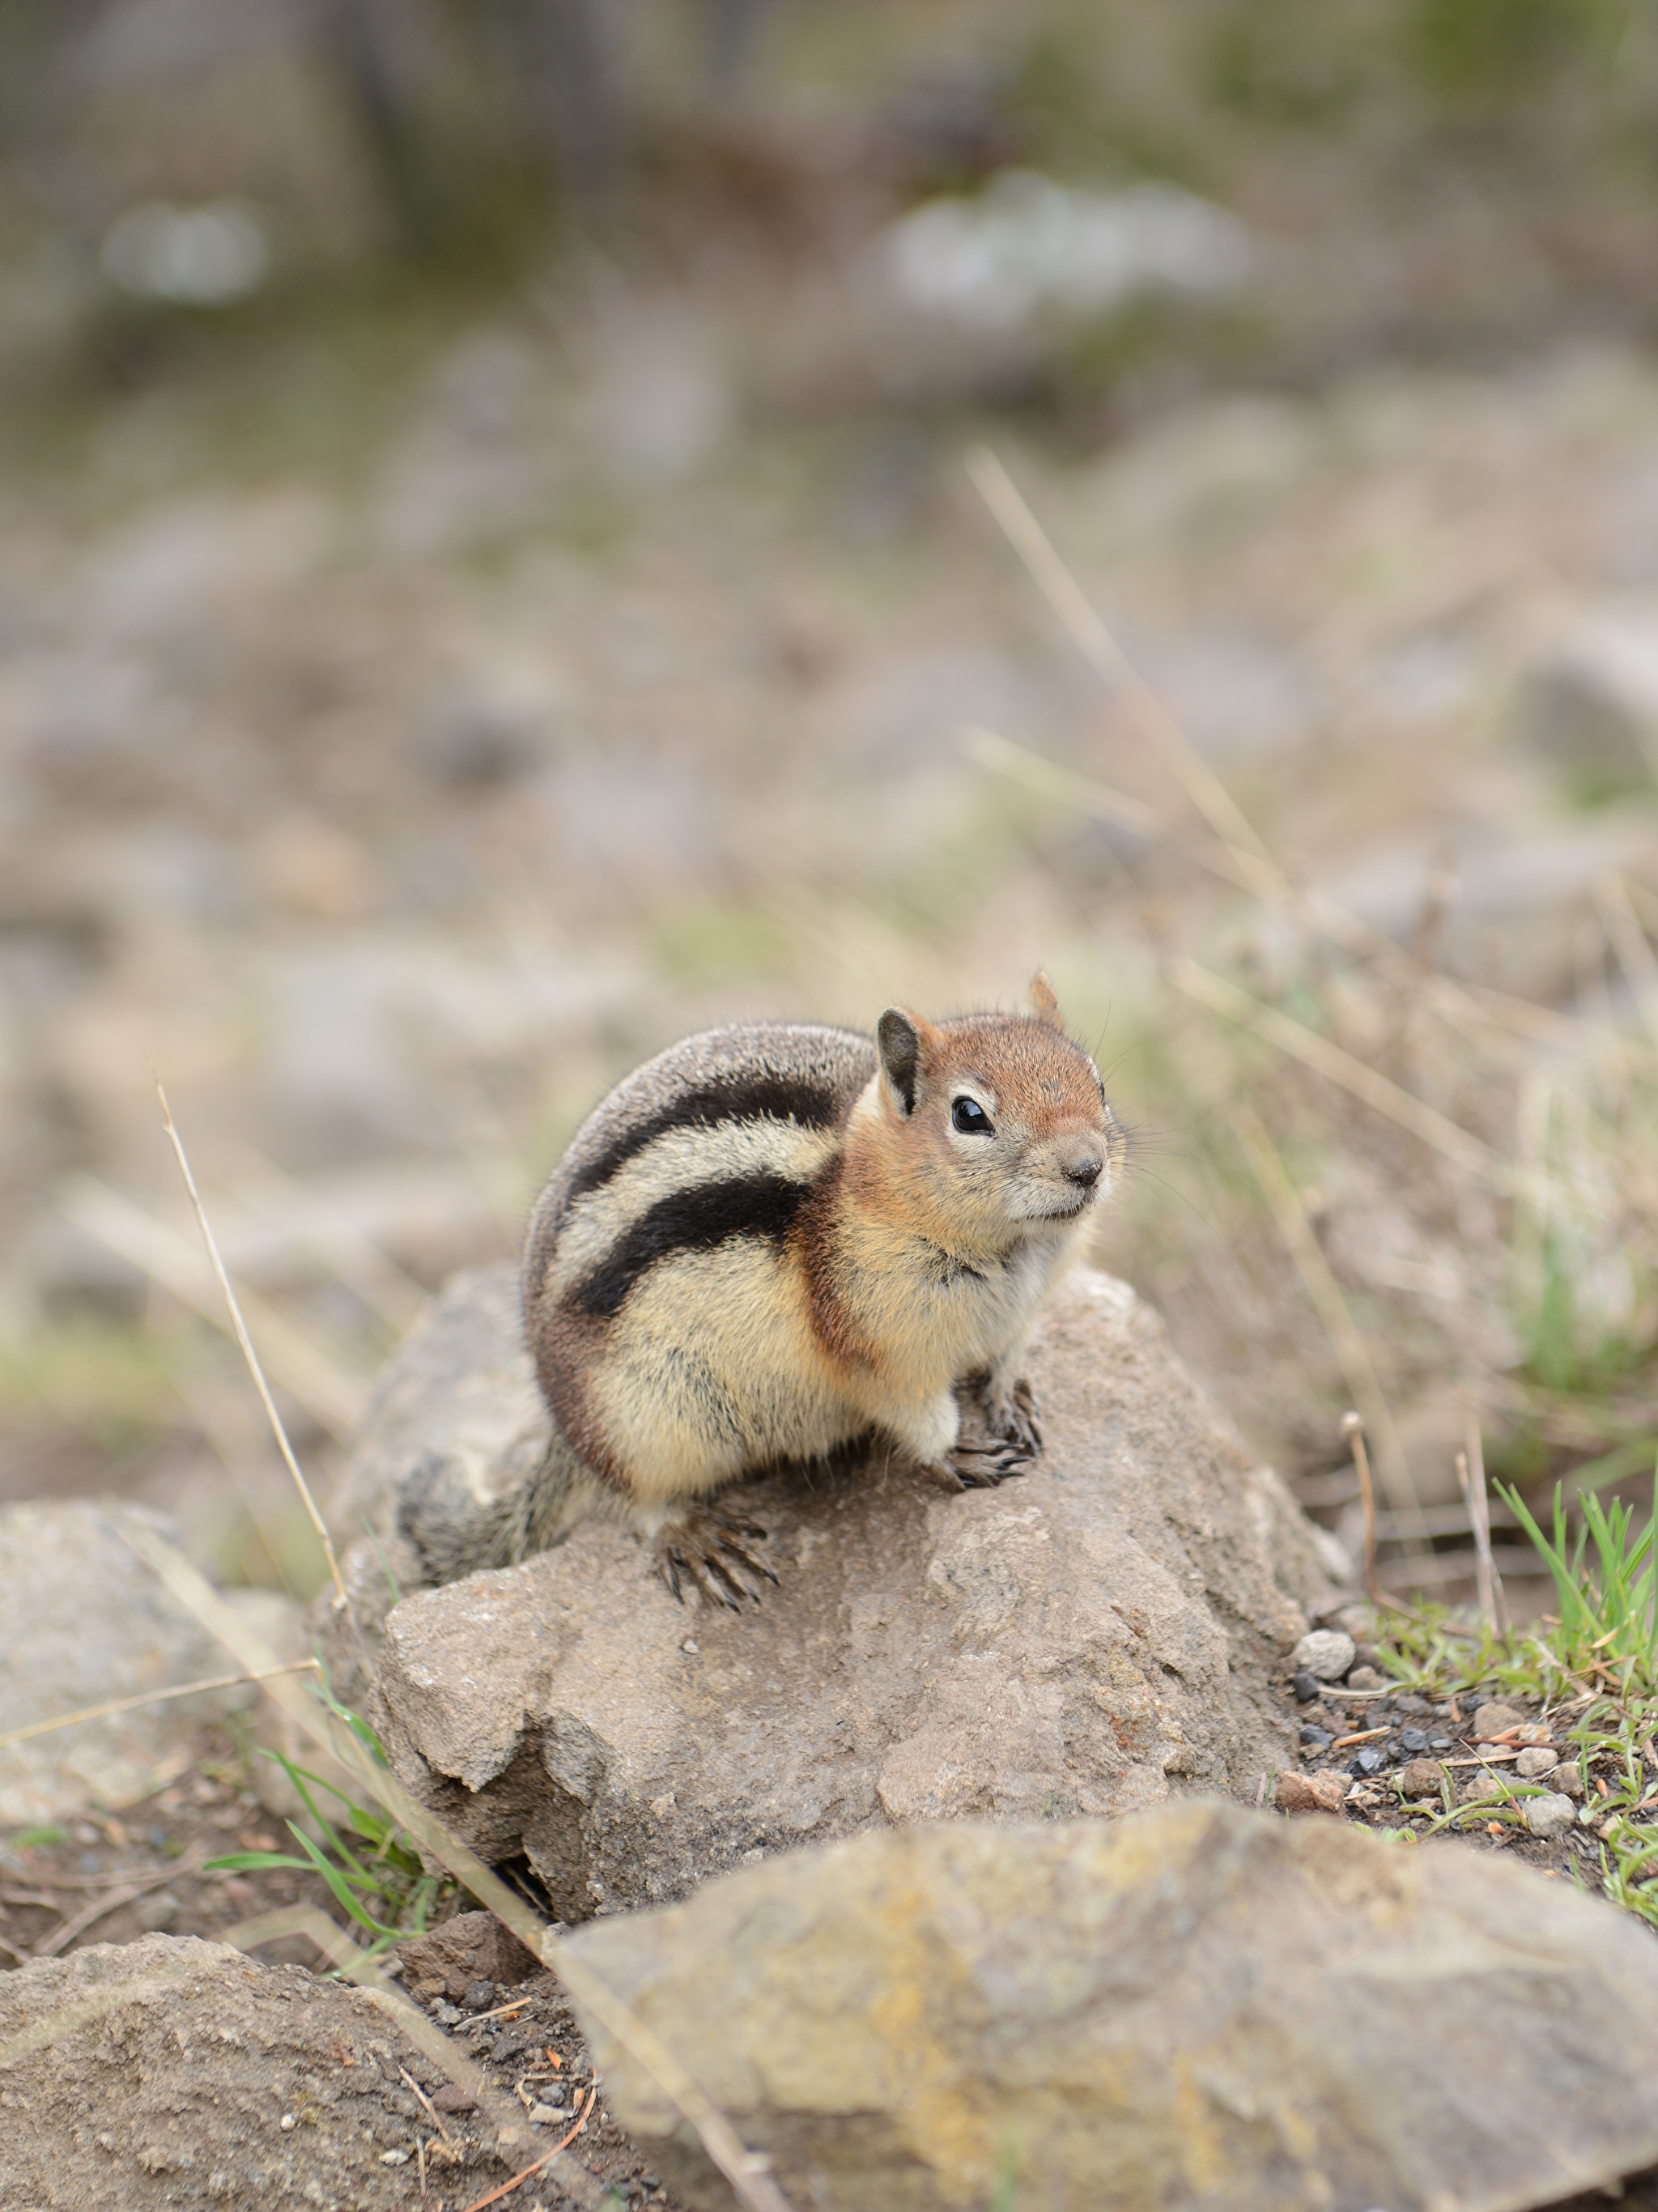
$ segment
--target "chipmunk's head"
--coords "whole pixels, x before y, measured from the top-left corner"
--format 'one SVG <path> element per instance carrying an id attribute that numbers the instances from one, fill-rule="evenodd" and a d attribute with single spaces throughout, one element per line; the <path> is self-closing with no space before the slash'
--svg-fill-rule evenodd
<path id="1" fill-rule="evenodd" d="M 887 1205 L 896 1201 L 921 1231 L 955 1251 L 1004 1251 L 1019 1241 L 1075 1224 L 1108 1193 L 1121 1166 L 1125 1143 L 1091 1056 L 1065 1034 L 1056 1000 L 1044 974 L 1032 983 L 1028 1016 L 969 1015 L 934 1025 L 900 1007 L 884 1012 L 878 1030 L 880 1071 L 870 1103 L 878 1128 Z"/>

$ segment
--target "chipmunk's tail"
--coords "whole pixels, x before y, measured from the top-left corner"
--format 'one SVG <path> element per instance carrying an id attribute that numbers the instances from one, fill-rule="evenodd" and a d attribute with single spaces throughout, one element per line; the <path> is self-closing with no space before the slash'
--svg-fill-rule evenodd
<path id="1" fill-rule="evenodd" d="M 493 1498 L 481 1498 L 454 1456 L 429 1451 L 415 1464 L 403 1481 L 398 1512 L 398 1530 L 415 1548 L 428 1584 L 446 1583 L 471 1572 L 510 1565 L 556 1544 L 593 1505 L 602 1502 L 602 1487 L 556 1431 L 534 1470 Z"/>

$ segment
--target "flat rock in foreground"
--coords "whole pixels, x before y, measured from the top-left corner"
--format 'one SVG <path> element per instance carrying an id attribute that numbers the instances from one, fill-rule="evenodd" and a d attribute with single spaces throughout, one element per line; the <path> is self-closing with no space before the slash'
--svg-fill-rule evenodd
<path id="1" fill-rule="evenodd" d="M 401 2076 L 404 2068 L 428 2085 L 442 2079 L 368 1996 L 292 1966 L 266 1966 L 221 1943 L 153 1935 L 128 1946 L 100 1945 L 0 1974 L 0 2204 L 9 2212 L 190 2212 L 290 2203 L 385 2212 L 420 2202 L 411 2159 L 426 2117 Z M 463 2175 L 445 2168 L 451 2203 L 467 2203 L 502 2170 L 494 2143 L 462 2149 Z M 510 2149 L 519 2158 L 529 2140 L 527 2129 Z"/>
<path id="2" fill-rule="evenodd" d="M 768 1528 L 781 1587 L 741 1615 L 676 1603 L 631 1533 L 596 1519 L 552 1553 L 403 1600 L 386 1618 L 374 1698 L 394 1765 L 411 1787 L 486 1857 L 527 1854 L 567 1921 L 683 1894 L 708 1875 L 774 1847 L 910 1820 L 1114 1815 L 1195 1787 L 1254 1790 L 1266 1767 L 1292 1756 L 1291 1730 L 1266 1690 L 1267 1674 L 1306 1627 L 1302 1608 L 1323 1582 L 1314 1534 L 1274 1475 L 1254 1466 L 1171 1352 L 1161 1325 L 1124 1285 L 1084 1273 L 1060 1294 L 1030 1361 L 1047 1449 L 1032 1471 L 996 1490 L 945 1496 L 905 1468 L 879 1461 L 837 1474 L 781 1473 L 745 1488 L 742 1501 Z M 451 1457 L 480 1492 L 491 1486 L 490 1450 L 519 1467 L 534 1447 L 524 1427 L 527 1367 L 505 1284 L 482 1275 L 446 1300 L 382 1387 L 380 1427 L 364 1438 L 355 1496 L 378 1491 L 382 1530 L 392 1519 L 398 1475 L 427 1444 Z M 353 1578 L 366 1607 L 382 1574 L 383 1542 L 357 1551 Z M 475 1422 L 440 1379 L 464 1361 Z"/>
<path id="3" fill-rule="evenodd" d="M 1454 1847 L 1405 1850 L 1334 1822 L 1286 1823 L 1225 1804 L 1188 1802 L 1123 1820 L 1008 1830 L 934 1826 L 871 1836 L 740 1872 L 671 1910 L 595 1923 L 572 1942 L 774 2166 L 789 2201 L 827 2212 L 952 2212 L 994 2202 L 1072 2212 L 1523 2212 L 1658 2161 L 1658 1942 L 1615 1910 L 1518 1867 Z M 595 2021 L 585 2022 L 616 2114 L 678 2195 L 707 2212 L 730 2212 L 731 2193 L 654 2085 Z"/>

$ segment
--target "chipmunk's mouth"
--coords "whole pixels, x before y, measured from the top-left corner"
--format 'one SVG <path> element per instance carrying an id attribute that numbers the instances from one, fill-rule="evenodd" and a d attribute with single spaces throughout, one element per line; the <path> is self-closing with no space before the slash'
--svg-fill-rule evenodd
<path id="1" fill-rule="evenodd" d="M 1091 1189 L 1081 1195 L 1072 1204 L 1047 1210 L 1032 1217 L 1035 1220 L 1054 1222 L 1072 1220 L 1077 1218 L 1093 1203 L 1095 1194 Z"/>

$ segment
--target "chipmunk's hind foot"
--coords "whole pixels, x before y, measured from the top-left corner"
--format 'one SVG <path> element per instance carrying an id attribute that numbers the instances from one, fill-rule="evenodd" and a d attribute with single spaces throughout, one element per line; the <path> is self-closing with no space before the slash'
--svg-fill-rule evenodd
<path id="1" fill-rule="evenodd" d="M 760 1602 L 765 1581 L 777 1586 L 779 1577 L 753 1547 L 766 1538 L 767 1531 L 745 1516 L 716 1506 L 701 1504 L 664 1527 L 656 1538 L 656 1566 L 674 1596 L 683 1603 L 685 1583 L 693 1583 L 708 1601 L 739 1612 L 744 1601 Z"/>

